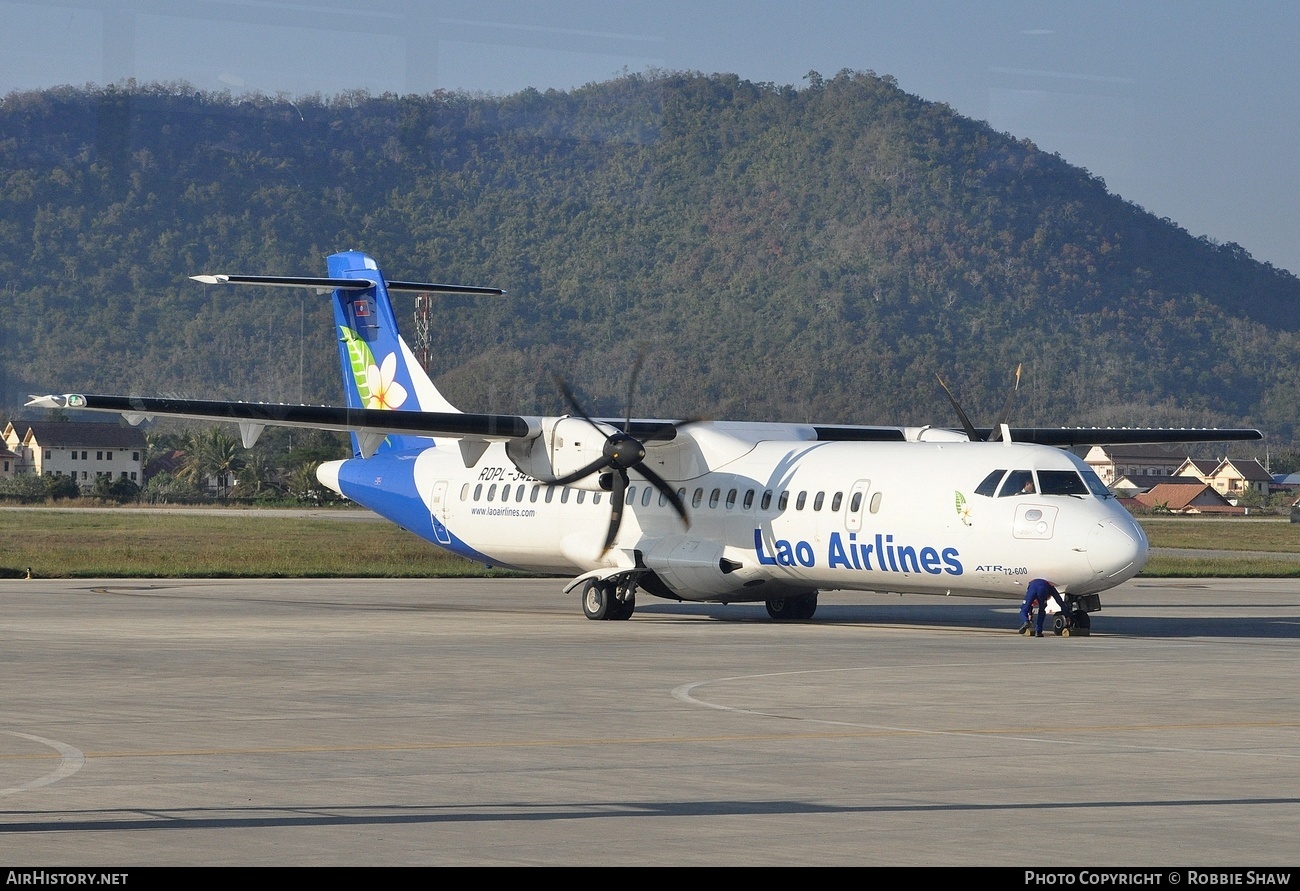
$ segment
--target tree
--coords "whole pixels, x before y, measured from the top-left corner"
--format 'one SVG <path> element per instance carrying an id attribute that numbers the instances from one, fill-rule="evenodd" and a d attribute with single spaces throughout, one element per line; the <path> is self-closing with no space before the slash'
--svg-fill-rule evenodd
<path id="1" fill-rule="evenodd" d="M 125 477 L 114 478 L 106 474 L 96 478 L 92 493 L 96 498 L 119 503 L 135 500 L 140 495 L 140 489 L 137 483 Z"/>
<path id="2" fill-rule="evenodd" d="M 294 497 L 302 501 L 315 503 L 321 500 L 322 488 L 316 476 L 317 463 L 304 463 L 295 468 L 290 475 L 288 483 L 289 493 Z"/>
<path id="3" fill-rule="evenodd" d="M 205 431 L 191 432 L 186 439 L 186 459 L 180 473 L 182 477 L 202 490 L 207 489 L 209 480 L 215 481 L 215 494 L 220 498 L 225 498 L 234 483 L 234 475 L 243 467 L 244 461 L 241 444 L 224 432 L 220 426 L 213 426 Z"/>
<path id="4" fill-rule="evenodd" d="M 24 503 L 31 503 L 44 500 L 47 494 L 46 486 L 42 478 L 33 474 L 21 474 L 10 478 L 0 480 L 0 498 L 17 501 Z"/>
<path id="5" fill-rule="evenodd" d="M 238 481 L 232 494 L 242 497 L 256 497 L 269 494 L 277 494 L 282 490 L 281 473 L 266 455 L 258 451 L 254 451 L 244 461 L 238 475 Z"/>
<path id="6" fill-rule="evenodd" d="M 177 478 L 166 472 L 160 472 L 151 477 L 143 489 L 141 495 L 142 499 L 150 503 L 187 503 L 192 502 L 200 498 L 201 494 L 197 487 L 187 480 Z"/>
<path id="7" fill-rule="evenodd" d="M 1238 506 L 1248 508 L 1260 508 L 1265 505 L 1266 497 L 1252 486 L 1246 486 L 1236 497 L 1236 502 Z"/>
<path id="8" fill-rule="evenodd" d="M 47 496 L 54 500 L 77 498 L 80 494 L 80 489 L 75 479 L 71 476 L 46 476 L 44 482 Z"/>

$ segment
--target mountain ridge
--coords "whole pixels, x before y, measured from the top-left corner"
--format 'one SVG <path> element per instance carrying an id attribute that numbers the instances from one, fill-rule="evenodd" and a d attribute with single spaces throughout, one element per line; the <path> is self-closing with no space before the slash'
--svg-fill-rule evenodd
<path id="1" fill-rule="evenodd" d="M 639 350 L 648 356 L 633 408 L 638 415 L 735 417 L 832 423 L 955 423 L 933 375 L 943 373 L 978 424 L 994 417 L 1020 361 L 1026 370 L 1012 417 L 1017 424 L 1258 425 L 1276 442 L 1295 441 L 1300 394 L 1300 280 L 1231 244 L 1198 237 L 1110 193 L 1100 179 L 1022 140 L 899 89 L 889 76 L 845 71 L 798 88 L 688 73 L 633 75 L 567 92 L 526 90 L 510 96 L 234 97 L 167 85 L 12 93 L 0 107 L 0 295 L 5 353 L 0 395 L 11 410 L 29 392 L 114 392 L 316 402 L 337 401 L 335 348 L 326 306 L 305 293 L 205 288 L 185 278 L 199 271 L 320 275 L 325 253 L 364 248 L 394 278 L 504 286 L 504 300 L 452 298 L 436 304 L 430 331 L 431 374 L 465 410 L 536 413 L 563 409 L 551 374 L 570 380 L 593 413 L 623 415 L 627 375 Z M 414 340 L 411 302 L 398 302 L 405 335 Z"/>

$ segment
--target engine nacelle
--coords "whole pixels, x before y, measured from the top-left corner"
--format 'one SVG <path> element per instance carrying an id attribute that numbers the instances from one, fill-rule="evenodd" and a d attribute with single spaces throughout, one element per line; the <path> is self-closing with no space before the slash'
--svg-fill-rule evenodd
<path id="1" fill-rule="evenodd" d="M 619 431 L 609 425 L 592 423 L 582 418 L 565 416 L 542 421 L 542 435 L 528 440 L 507 442 L 506 453 L 520 471 L 542 481 L 561 478 L 588 466 L 602 458 L 607 437 Z M 604 491 L 606 487 L 601 485 L 603 477 L 608 478 L 608 472 L 595 473 L 568 484 L 572 487 L 593 491 Z"/>

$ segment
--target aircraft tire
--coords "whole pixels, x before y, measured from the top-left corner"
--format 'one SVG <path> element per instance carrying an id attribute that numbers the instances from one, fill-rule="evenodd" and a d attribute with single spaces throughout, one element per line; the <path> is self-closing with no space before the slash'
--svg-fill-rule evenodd
<path id="1" fill-rule="evenodd" d="M 765 605 L 768 613 L 771 618 L 778 621 L 791 621 L 809 619 L 815 614 L 817 603 L 817 594 L 814 592 L 810 594 L 773 598 L 766 601 Z"/>
<path id="2" fill-rule="evenodd" d="M 1068 629 L 1064 615 L 1059 614 L 1053 618 L 1053 633 L 1058 636 L 1068 636 Z"/>
<path id="3" fill-rule="evenodd" d="M 802 620 L 811 619 L 815 614 L 817 607 L 817 593 L 815 592 L 797 598 L 797 605 L 794 618 Z"/>
<path id="4" fill-rule="evenodd" d="M 582 606 L 584 614 L 589 620 L 601 620 L 609 618 L 611 603 L 615 600 L 612 596 L 612 588 L 606 584 L 595 580 L 590 580 L 585 583 L 582 594 Z"/>
<path id="5" fill-rule="evenodd" d="M 795 599 L 786 597 L 768 599 L 765 603 L 766 609 L 770 617 L 775 620 L 782 621 L 793 618 L 793 610 Z"/>
<path id="6" fill-rule="evenodd" d="M 629 619 L 633 616 L 635 609 L 635 596 L 631 595 L 627 601 L 621 601 L 616 598 L 611 598 L 611 604 L 606 616 L 607 619 L 616 620 L 625 620 Z"/>

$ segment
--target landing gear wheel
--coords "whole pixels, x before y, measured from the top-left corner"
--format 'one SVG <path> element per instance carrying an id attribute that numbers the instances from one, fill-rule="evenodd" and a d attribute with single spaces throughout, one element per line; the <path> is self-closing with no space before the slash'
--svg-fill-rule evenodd
<path id="1" fill-rule="evenodd" d="M 612 601 L 614 601 L 612 587 L 605 583 L 594 580 L 590 580 L 585 583 L 582 595 L 582 604 L 584 615 L 590 620 L 600 620 L 608 618 Z"/>
<path id="2" fill-rule="evenodd" d="M 793 615 L 794 598 L 779 597 L 766 600 L 765 604 L 768 614 L 772 619 L 780 621 L 791 619 Z"/>
<path id="3" fill-rule="evenodd" d="M 1060 636 L 1069 636 L 1069 628 L 1066 619 L 1064 615 L 1059 614 L 1054 617 L 1052 630 L 1055 635 Z"/>
<path id="4" fill-rule="evenodd" d="M 801 620 L 811 619 L 815 613 L 817 606 L 817 595 L 814 591 L 814 593 L 796 598 L 796 605 L 794 618 Z"/>
<path id="5" fill-rule="evenodd" d="M 613 598 L 605 617 L 606 619 L 615 620 L 626 620 L 631 618 L 635 609 L 635 595 L 630 595 L 626 601 Z"/>
<path id="6" fill-rule="evenodd" d="M 768 599 L 765 604 L 768 614 L 772 619 L 780 621 L 804 620 L 812 618 L 816 610 L 817 604 L 817 592 L 804 595 L 795 595 Z"/>

